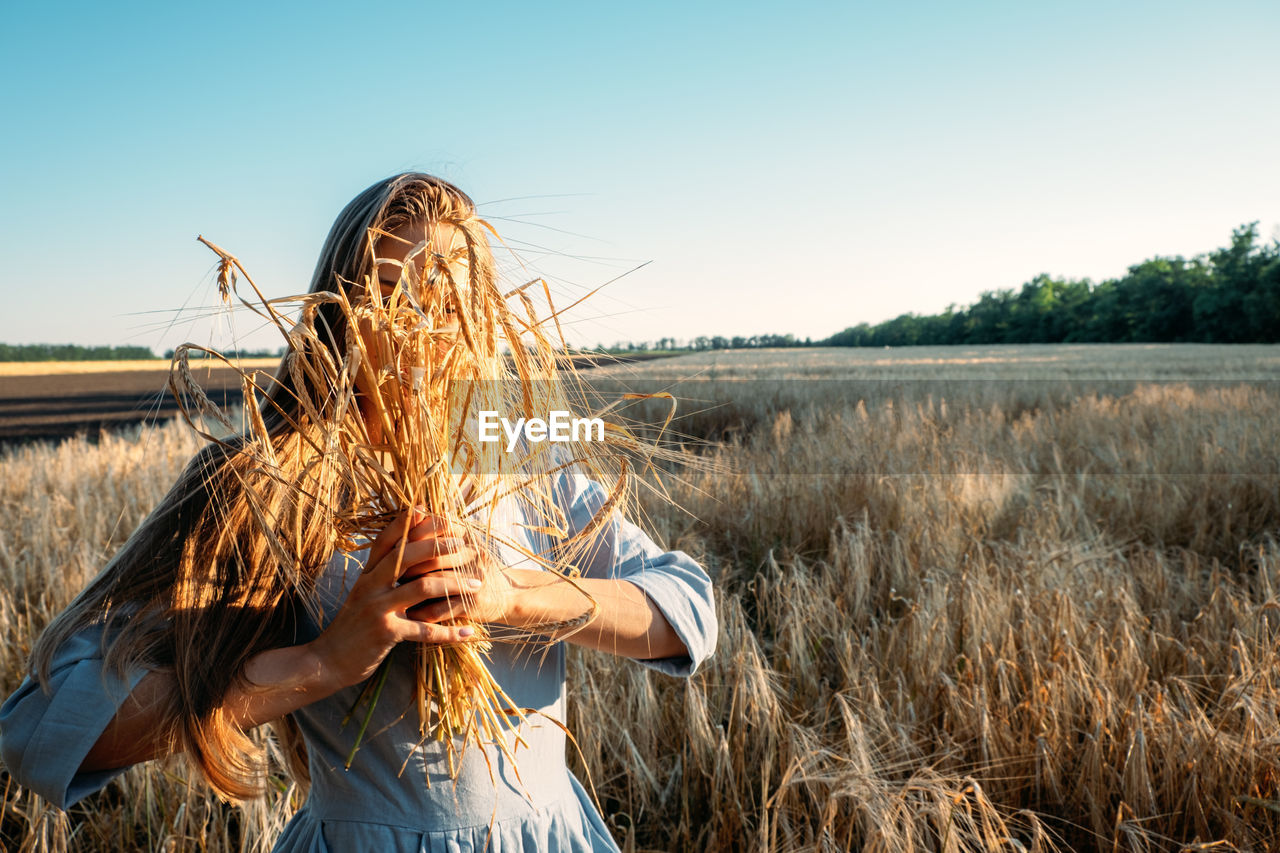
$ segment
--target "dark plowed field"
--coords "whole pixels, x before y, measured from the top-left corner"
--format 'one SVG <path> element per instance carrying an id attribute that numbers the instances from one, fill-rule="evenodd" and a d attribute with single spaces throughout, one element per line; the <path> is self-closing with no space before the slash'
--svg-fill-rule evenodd
<path id="1" fill-rule="evenodd" d="M 117 372 L 0 377 L 0 442 L 10 443 L 36 439 L 57 439 L 83 432 L 93 436 L 102 429 L 172 418 L 177 412 L 176 404 L 166 385 L 168 374 L 165 370 L 135 370 Z M 219 404 L 238 404 L 242 397 L 237 374 L 226 368 L 209 372 L 197 370 L 197 379 Z"/>
<path id="2" fill-rule="evenodd" d="M 95 436 L 102 430 L 141 423 L 167 420 L 177 414 L 177 405 L 167 387 L 168 371 L 162 368 L 155 370 L 135 370 L 101 373 L 72 373 L 30 376 L 0 376 L 0 444 L 67 437 L 79 433 Z M 214 401 L 222 405 L 238 405 L 242 398 L 238 375 L 229 368 L 208 370 L 192 368 L 196 379 Z M 649 354 L 609 357 L 606 363 L 646 360 L 655 356 Z M 576 360 L 579 369 L 594 366 L 594 362 L 586 357 Z"/>

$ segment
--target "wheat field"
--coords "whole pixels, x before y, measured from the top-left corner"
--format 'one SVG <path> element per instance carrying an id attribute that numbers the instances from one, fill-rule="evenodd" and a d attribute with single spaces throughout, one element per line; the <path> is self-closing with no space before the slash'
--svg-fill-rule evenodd
<path id="1" fill-rule="evenodd" d="M 1280 346 L 1094 346 L 716 352 L 602 370 L 594 381 L 603 389 L 672 390 L 686 414 L 673 424 L 712 464 L 669 481 L 680 510 L 655 499 L 644 507 L 658 538 L 703 560 L 717 585 L 721 631 L 716 655 L 689 681 L 670 679 L 600 654 L 575 649 L 570 656 L 570 727 L 582 747 L 570 766 L 593 779 L 602 808 L 624 850 L 1124 851 L 1280 849 L 1280 381 Z M 33 637 L 120 545 L 198 446 L 185 428 L 174 424 L 112 436 L 11 449 L 0 456 L 0 688 L 17 687 Z M 46 807 L 4 774 L 0 841 L 9 850 L 266 850 L 299 801 L 284 775 L 271 798 L 239 810 L 221 805 L 172 761 L 136 768 L 65 815 Z"/>

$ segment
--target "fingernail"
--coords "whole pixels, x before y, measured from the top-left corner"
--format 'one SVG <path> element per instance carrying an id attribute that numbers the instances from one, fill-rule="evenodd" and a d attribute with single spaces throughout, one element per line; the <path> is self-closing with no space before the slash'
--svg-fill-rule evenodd
<path id="1" fill-rule="evenodd" d="M 482 581 L 479 579 L 472 578 L 467 580 L 467 586 L 472 589 L 479 589 L 482 585 Z"/>
<path id="2" fill-rule="evenodd" d="M 474 629 L 470 627 L 464 627 L 459 630 L 459 637 L 468 637 L 474 635 Z"/>

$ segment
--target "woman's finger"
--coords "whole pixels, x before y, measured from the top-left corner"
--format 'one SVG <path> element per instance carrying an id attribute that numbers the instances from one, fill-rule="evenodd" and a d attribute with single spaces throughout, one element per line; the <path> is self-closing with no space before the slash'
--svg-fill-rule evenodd
<path id="1" fill-rule="evenodd" d="M 393 551 L 384 558 L 384 562 L 392 565 L 392 569 L 379 568 L 382 577 L 388 576 L 393 580 L 417 577 L 428 572 L 449 568 L 457 568 L 466 565 L 474 560 L 476 553 L 459 539 L 440 538 L 408 543 L 402 551 Z"/>
<path id="2" fill-rule="evenodd" d="M 413 641 L 432 644 L 446 644 L 463 642 L 474 635 L 474 628 L 467 626 L 450 626 L 404 618 L 397 621 L 397 628 L 401 641 Z"/>
<path id="3" fill-rule="evenodd" d="M 441 598 L 448 596 L 458 600 L 469 594 L 473 594 L 481 588 L 482 584 L 479 579 L 450 571 L 443 571 L 419 577 L 401 584 L 389 593 L 398 610 L 406 608 L 427 600 Z"/>
<path id="4" fill-rule="evenodd" d="M 408 539 L 413 540 L 425 539 L 432 536 L 455 536 L 459 533 L 442 517 L 429 512 L 422 511 L 416 518 L 409 531 Z"/>
<path id="5" fill-rule="evenodd" d="M 422 519 L 424 513 L 420 510 L 408 510 L 400 513 L 381 531 L 371 544 L 369 556 L 366 565 L 366 572 L 377 571 L 384 558 L 400 544 L 407 530 Z"/>
<path id="6" fill-rule="evenodd" d="M 469 600 L 461 597 L 451 597 L 449 598 L 426 602 L 414 607 L 410 607 L 406 612 L 407 618 L 430 623 L 435 623 L 467 616 L 475 602 L 473 598 Z"/>
<path id="7" fill-rule="evenodd" d="M 444 570 L 468 569 L 475 565 L 476 553 L 473 549 L 465 546 L 459 550 L 428 558 L 404 567 L 400 574 L 400 582 L 410 580 L 423 575 Z M 471 570 L 470 575 L 478 576 L 477 572 Z"/>

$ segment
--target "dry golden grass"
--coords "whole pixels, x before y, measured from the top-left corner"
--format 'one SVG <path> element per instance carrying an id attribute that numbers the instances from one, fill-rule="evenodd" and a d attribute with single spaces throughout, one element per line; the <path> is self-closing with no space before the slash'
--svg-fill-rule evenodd
<path id="1" fill-rule="evenodd" d="M 709 405 L 679 424 L 733 470 L 693 474 L 677 496 L 690 516 L 655 501 L 646 509 L 667 545 L 701 557 L 717 582 L 722 630 L 717 655 L 688 682 L 663 678 L 601 654 L 576 650 L 571 657 L 571 720 L 610 821 L 625 849 L 802 850 L 1137 850 L 1277 850 L 1280 840 L 1280 390 L 1271 381 L 1280 347 L 1015 347 L 970 356 L 958 351 L 894 350 L 919 365 L 868 364 L 885 351 L 710 354 L 612 371 L 636 386 L 705 371 L 714 381 L 682 387 Z M 32 636 L 123 540 L 195 447 L 180 429 L 169 427 L 131 438 L 18 450 L 0 459 L 1 687 L 14 689 Z M 247 812 L 232 812 L 186 782 L 177 766 L 139 768 L 63 820 L 11 785 L 5 795 L 2 837 L 10 849 L 232 849 L 269 841 L 295 805 L 288 790 Z M 997 362 L 964 360 L 1004 352 L 1004 377 L 1024 380 L 1033 358 L 1064 368 L 1028 381 L 963 382 L 977 368 L 999 375 Z M 839 384 L 799 376 L 845 377 Z"/>

